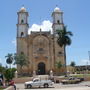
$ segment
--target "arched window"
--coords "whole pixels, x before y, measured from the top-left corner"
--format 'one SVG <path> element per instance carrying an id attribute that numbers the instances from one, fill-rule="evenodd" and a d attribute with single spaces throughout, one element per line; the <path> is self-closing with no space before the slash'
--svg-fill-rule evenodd
<path id="1" fill-rule="evenodd" d="M 24 20 L 21 20 L 21 24 L 25 23 L 24 22 Z"/>
<path id="2" fill-rule="evenodd" d="M 58 53 L 59 55 L 63 53 L 61 52 L 60 50 Z"/>
<path id="3" fill-rule="evenodd" d="M 24 54 L 24 52 L 21 52 L 21 54 Z"/>
<path id="4" fill-rule="evenodd" d="M 57 20 L 57 23 L 60 24 L 60 22 L 61 21 Z"/>
<path id="5" fill-rule="evenodd" d="M 23 31 L 22 33 L 21 31 L 21 37 L 25 36 L 24 35 Z"/>

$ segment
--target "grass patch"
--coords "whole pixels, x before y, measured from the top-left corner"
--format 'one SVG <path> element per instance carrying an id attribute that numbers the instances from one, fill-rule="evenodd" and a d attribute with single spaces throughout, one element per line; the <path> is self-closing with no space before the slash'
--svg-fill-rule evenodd
<path id="1" fill-rule="evenodd" d="M 90 74 L 74 74 L 71 76 L 75 77 L 79 77 L 81 78 L 86 77 L 90 77 Z"/>
<path id="2" fill-rule="evenodd" d="M 3 90 L 7 87 L 0 86 L 0 90 Z"/>

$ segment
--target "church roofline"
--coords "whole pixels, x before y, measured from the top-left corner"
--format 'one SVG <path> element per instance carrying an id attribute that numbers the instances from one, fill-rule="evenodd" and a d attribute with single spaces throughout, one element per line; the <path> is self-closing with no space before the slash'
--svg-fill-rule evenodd
<path id="1" fill-rule="evenodd" d="M 31 31 L 31 34 L 41 34 L 39 33 L 44 34 L 51 34 L 51 31 L 40 31 L 42 32 L 38 31 Z"/>

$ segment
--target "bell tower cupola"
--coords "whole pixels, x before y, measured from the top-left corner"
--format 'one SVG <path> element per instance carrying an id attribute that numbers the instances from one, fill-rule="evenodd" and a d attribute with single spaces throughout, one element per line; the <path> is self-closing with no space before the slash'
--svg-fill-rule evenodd
<path id="1" fill-rule="evenodd" d="M 53 12 L 52 14 L 53 22 L 52 29 L 53 27 L 53 34 L 56 34 L 56 30 L 62 30 L 64 26 L 63 21 L 63 12 L 57 7 L 56 7 Z"/>
<path id="2" fill-rule="evenodd" d="M 18 14 L 18 18 L 17 31 L 17 37 L 26 37 L 28 34 L 28 30 L 29 26 L 28 21 L 28 11 L 27 13 L 26 8 L 22 7 L 18 13 L 16 14 Z"/>

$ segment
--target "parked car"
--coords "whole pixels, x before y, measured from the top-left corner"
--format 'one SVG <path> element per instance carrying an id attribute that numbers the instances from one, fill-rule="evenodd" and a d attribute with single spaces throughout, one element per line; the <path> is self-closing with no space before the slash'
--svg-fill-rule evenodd
<path id="1" fill-rule="evenodd" d="M 36 78 L 31 81 L 25 82 L 25 88 L 40 87 L 44 86 L 42 87 L 47 88 L 50 86 L 54 86 L 52 85 L 55 83 L 50 80 L 40 80 L 40 78 Z"/>
<path id="2" fill-rule="evenodd" d="M 71 77 L 72 78 L 62 80 L 61 83 L 64 84 L 75 84 L 81 82 L 81 80 L 77 78 Z"/>
<path id="3" fill-rule="evenodd" d="M 81 80 L 79 81 L 84 81 L 84 78 L 78 78 L 76 78 Z"/>

